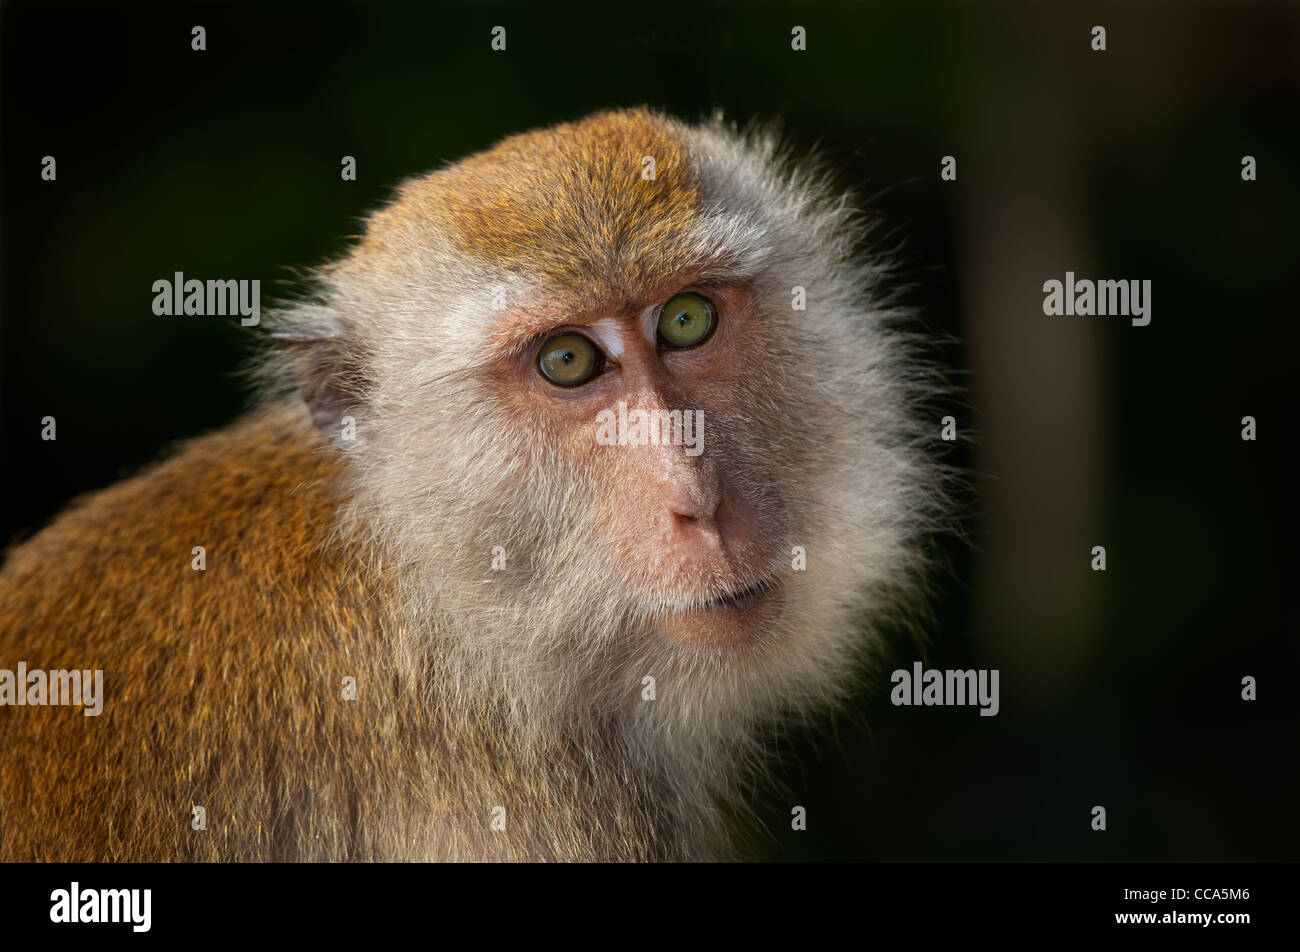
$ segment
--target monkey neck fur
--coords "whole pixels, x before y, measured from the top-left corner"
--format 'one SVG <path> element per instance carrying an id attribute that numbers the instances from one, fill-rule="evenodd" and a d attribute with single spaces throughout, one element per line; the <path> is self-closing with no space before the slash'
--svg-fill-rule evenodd
<path id="1" fill-rule="evenodd" d="M 653 632 L 633 614 L 598 611 L 577 616 L 536 609 L 536 587 L 519 581 L 537 565 L 496 577 L 484 573 L 490 539 L 465 538 L 469 525 L 448 510 L 443 539 L 431 544 L 426 525 L 411 545 L 412 522 L 367 481 L 368 472 L 320 436 L 300 405 L 292 401 L 268 406 L 261 415 L 312 451 L 334 510 L 322 542 L 362 582 L 354 590 L 385 617 L 385 637 L 365 640 L 365 650 L 349 652 L 367 668 L 364 681 L 387 693 L 382 702 L 401 712 L 398 723 L 421 785 L 442 795 L 389 805 L 402 836 L 378 847 L 382 855 L 445 858 L 687 859 L 731 856 L 719 803 L 738 796 L 737 786 L 759 763 L 755 712 L 735 703 L 745 689 L 716 684 L 726 667 L 656 646 Z M 680 691 L 645 701 L 641 678 L 649 670 Z M 498 806 L 505 807 L 506 833 L 487 830 L 487 817 Z M 596 835 L 612 818 L 622 826 L 617 835 Z M 565 584 L 543 572 L 544 588 Z"/>

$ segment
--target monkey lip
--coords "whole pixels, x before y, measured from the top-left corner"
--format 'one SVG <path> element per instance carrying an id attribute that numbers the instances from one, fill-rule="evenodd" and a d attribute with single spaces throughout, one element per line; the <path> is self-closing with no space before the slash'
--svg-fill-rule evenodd
<path id="1" fill-rule="evenodd" d="M 673 609 L 661 616 L 662 631 L 671 639 L 683 644 L 712 651 L 729 651 L 752 645 L 776 625 L 783 613 L 785 600 L 783 587 L 775 578 L 765 578 L 758 581 L 703 601 Z"/>
<path id="2" fill-rule="evenodd" d="M 690 611 L 716 611 L 721 610 L 741 612 L 755 605 L 776 586 L 771 579 L 761 579 L 743 588 L 735 590 L 692 607 Z"/>

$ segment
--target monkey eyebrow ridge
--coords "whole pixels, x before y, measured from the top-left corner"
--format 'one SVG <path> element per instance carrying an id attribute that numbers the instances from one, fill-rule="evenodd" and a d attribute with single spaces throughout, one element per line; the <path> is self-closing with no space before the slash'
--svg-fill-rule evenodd
<path id="1" fill-rule="evenodd" d="M 507 359 L 522 352 L 535 342 L 563 329 L 589 330 L 615 360 L 624 352 L 625 323 L 636 321 L 635 315 L 624 318 L 610 316 L 607 311 L 597 318 L 594 314 L 577 314 L 557 308 L 548 308 L 512 311 L 505 314 L 488 333 L 485 343 L 486 355 L 492 360 Z"/>

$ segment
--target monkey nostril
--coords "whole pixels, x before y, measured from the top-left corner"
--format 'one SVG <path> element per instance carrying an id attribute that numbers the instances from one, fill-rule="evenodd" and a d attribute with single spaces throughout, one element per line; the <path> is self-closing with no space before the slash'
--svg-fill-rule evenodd
<path id="1" fill-rule="evenodd" d="M 714 526 L 720 503 L 718 496 L 714 495 L 703 498 L 687 493 L 668 496 L 665 501 L 665 505 L 674 523 L 697 524 L 701 526 Z"/>
<path id="2" fill-rule="evenodd" d="M 719 516 L 727 490 L 710 464 L 689 465 L 681 457 L 672 456 L 654 476 L 652 484 L 657 495 L 656 510 L 669 531 L 679 533 L 717 535 Z"/>
<path id="3" fill-rule="evenodd" d="M 680 553 L 693 553 L 692 558 L 713 558 L 725 547 L 722 528 L 717 517 L 719 507 L 712 500 L 700 501 L 667 501 L 663 511 L 665 541 Z"/>

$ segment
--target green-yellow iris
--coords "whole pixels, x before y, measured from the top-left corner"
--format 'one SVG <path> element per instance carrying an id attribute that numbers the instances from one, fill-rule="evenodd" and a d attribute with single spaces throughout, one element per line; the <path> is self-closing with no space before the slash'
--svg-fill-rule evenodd
<path id="1" fill-rule="evenodd" d="M 670 348 L 680 349 L 697 346 L 707 340 L 716 326 L 716 308 L 707 298 L 692 292 L 684 292 L 674 296 L 666 303 L 661 311 L 658 323 L 658 331 L 661 338 Z"/>
<path id="2" fill-rule="evenodd" d="M 588 338 L 578 333 L 566 332 L 550 338 L 542 345 L 538 360 L 539 369 L 545 378 L 558 386 L 573 387 L 586 383 L 599 373 L 603 360 L 602 354 Z"/>

